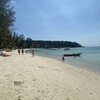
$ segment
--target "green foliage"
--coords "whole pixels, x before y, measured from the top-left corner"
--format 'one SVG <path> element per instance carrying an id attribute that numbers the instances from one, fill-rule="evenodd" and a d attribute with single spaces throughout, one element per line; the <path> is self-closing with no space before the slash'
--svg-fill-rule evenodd
<path id="1" fill-rule="evenodd" d="M 76 42 L 64 41 L 33 41 L 33 47 L 38 48 L 59 48 L 72 47 L 81 47 L 81 45 Z"/>
<path id="2" fill-rule="evenodd" d="M 15 12 L 13 11 L 13 7 L 10 7 L 10 0 L 0 0 L 0 48 L 11 48 L 12 39 L 11 41 L 12 35 L 12 26 L 14 25 L 15 17 L 14 16 Z"/>
<path id="3" fill-rule="evenodd" d="M 25 42 L 24 35 L 22 34 L 18 34 L 14 32 L 12 35 L 12 42 L 13 46 L 11 47 L 16 48 L 24 48 L 25 46 Z"/>
<path id="4" fill-rule="evenodd" d="M 25 42 L 25 47 L 27 48 L 31 48 L 33 45 L 33 40 L 31 38 L 27 38 Z"/>

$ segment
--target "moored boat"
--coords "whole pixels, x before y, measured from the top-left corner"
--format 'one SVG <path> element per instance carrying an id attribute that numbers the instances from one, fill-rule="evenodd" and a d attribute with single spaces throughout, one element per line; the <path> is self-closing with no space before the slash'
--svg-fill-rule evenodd
<path id="1" fill-rule="evenodd" d="M 64 50 L 70 50 L 70 48 L 64 48 Z"/>
<path id="2" fill-rule="evenodd" d="M 75 56 L 79 56 L 83 53 L 74 53 L 72 54 L 63 54 L 64 57 L 68 57 L 72 56 L 77 57 Z"/>

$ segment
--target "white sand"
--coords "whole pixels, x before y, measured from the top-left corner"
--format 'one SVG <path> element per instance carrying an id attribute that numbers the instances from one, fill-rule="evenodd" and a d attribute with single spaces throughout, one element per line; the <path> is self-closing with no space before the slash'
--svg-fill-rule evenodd
<path id="1" fill-rule="evenodd" d="M 0 59 L 0 100 L 100 100 L 100 76 L 93 73 L 82 70 L 58 61 L 53 59 L 43 57 L 35 56 L 33 57 L 29 54 L 21 55 L 17 55 L 17 51 L 13 51 L 13 52 L 12 56 L 5 58 Z"/>

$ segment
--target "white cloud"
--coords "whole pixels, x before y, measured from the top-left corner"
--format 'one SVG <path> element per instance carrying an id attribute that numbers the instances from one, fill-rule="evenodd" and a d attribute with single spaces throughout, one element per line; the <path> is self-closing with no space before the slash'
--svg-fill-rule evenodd
<path id="1" fill-rule="evenodd" d="M 16 4 L 16 1 L 15 0 L 11 0 L 12 5 L 13 4 Z"/>

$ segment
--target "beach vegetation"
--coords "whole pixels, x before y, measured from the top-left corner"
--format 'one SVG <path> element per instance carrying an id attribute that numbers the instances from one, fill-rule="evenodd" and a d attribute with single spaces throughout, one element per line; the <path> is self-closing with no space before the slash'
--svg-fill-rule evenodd
<path id="1" fill-rule="evenodd" d="M 0 48 L 11 48 L 12 42 L 12 37 L 13 27 L 15 20 L 15 15 L 14 17 L 15 13 L 13 9 L 14 8 L 10 6 L 10 0 L 0 0 Z"/>

